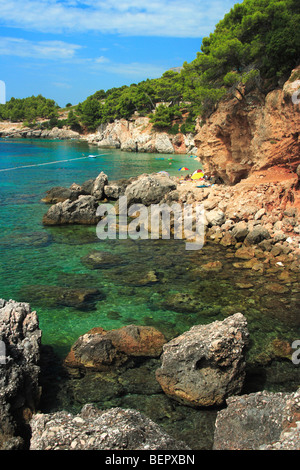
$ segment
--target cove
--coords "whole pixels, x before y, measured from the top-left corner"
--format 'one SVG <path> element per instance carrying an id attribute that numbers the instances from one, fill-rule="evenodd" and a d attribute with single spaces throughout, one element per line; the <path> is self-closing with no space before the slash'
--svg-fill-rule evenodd
<path id="1" fill-rule="evenodd" d="M 192 172 L 199 165 L 186 156 L 174 156 L 174 162 L 166 168 L 166 160 L 157 160 L 155 154 L 133 154 L 109 150 L 103 152 L 103 156 L 93 159 L 74 160 L 92 152 L 85 143 L 74 141 L 0 140 L 0 168 L 17 167 L 61 160 L 61 163 L 17 169 L 11 172 L 0 172 L 0 203 L 1 207 L 0 232 L 0 298 L 29 302 L 39 316 L 43 345 L 51 346 L 59 358 L 64 358 L 77 337 L 98 326 L 108 330 L 131 324 L 154 326 L 170 339 L 196 325 L 223 319 L 237 312 L 243 313 L 248 321 L 251 343 L 247 356 L 248 368 L 247 392 L 265 389 L 272 391 L 292 391 L 299 383 L 299 369 L 285 357 L 284 347 L 299 338 L 299 279 L 297 273 L 292 273 L 280 292 L 267 290 L 265 286 L 278 282 L 278 270 L 271 270 L 262 275 L 234 262 L 233 252 L 211 241 L 198 251 L 186 251 L 184 240 L 98 240 L 95 227 L 43 227 L 41 220 L 48 207 L 40 201 L 46 190 L 59 185 L 68 187 L 75 182 L 79 184 L 104 171 L 111 180 L 165 170 L 177 176 L 179 167 L 187 165 Z M 138 408 L 174 434 L 201 448 L 209 448 L 215 414 L 214 410 L 202 412 L 174 404 L 158 390 L 153 374 L 159 363 L 154 360 L 122 378 L 122 383 L 114 381 L 111 375 L 76 377 L 63 381 L 58 370 L 54 389 L 60 392 L 54 396 L 46 395 L 43 404 L 45 410 L 61 409 L 79 410 L 85 402 L 94 402 L 101 407 L 121 406 Z M 98 253 L 105 254 L 105 263 L 97 264 Z M 213 261 L 218 261 L 217 268 L 206 266 Z M 150 378 L 145 380 L 146 368 Z M 199 430 L 196 444 L 194 434 Z M 202 432 L 203 440 L 198 438 Z"/>

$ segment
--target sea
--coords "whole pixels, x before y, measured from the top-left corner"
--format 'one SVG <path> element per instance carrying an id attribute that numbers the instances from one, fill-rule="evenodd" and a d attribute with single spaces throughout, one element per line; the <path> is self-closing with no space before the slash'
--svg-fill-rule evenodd
<path id="1" fill-rule="evenodd" d="M 207 324 L 238 312 L 246 315 L 251 341 L 247 354 L 248 372 L 247 393 L 264 389 L 272 391 L 293 391 L 299 386 L 300 366 L 291 362 L 286 353 L 287 347 L 300 338 L 299 319 L 300 294 L 298 273 L 291 272 L 288 280 L 281 277 L 280 267 L 274 267 L 262 274 L 238 264 L 232 249 L 210 241 L 199 251 L 188 251 L 183 240 L 136 240 L 129 238 L 125 240 L 99 240 L 95 226 L 43 226 L 42 219 L 49 207 L 41 201 L 47 190 L 57 186 L 69 187 L 74 183 L 80 184 L 96 176 L 102 171 L 107 174 L 109 182 L 142 174 L 166 171 L 172 176 L 179 177 L 199 169 L 199 164 L 192 155 L 169 155 L 126 152 L 89 146 L 86 142 L 74 140 L 62 141 L 58 140 L 0 139 L 0 298 L 31 303 L 31 309 L 37 312 L 42 333 L 42 343 L 51 347 L 57 356 L 63 359 L 79 336 L 97 326 L 109 330 L 132 324 L 153 326 L 163 332 L 168 340 L 186 331 L 196 324 Z M 61 300 L 60 289 L 97 289 L 101 294 L 99 298 L 83 305 L 67 304 Z M 89 255 L 99 250 L 110 255 L 112 262 L 101 268 L 88 263 Z M 222 270 L 204 271 L 202 266 L 212 261 L 222 261 Z M 279 292 L 268 290 L 265 286 L 278 283 L 284 287 Z M 179 171 L 183 166 L 189 170 Z M 92 153 L 96 158 L 87 158 Z"/>

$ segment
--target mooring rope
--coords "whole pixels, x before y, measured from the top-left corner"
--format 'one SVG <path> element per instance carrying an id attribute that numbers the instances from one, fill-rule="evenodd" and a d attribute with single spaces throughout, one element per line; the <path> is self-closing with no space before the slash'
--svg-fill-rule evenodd
<path id="1" fill-rule="evenodd" d="M 56 163 L 60 163 L 72 161 L 76 160 L 89 158 L 89 156 L 83 156 L 85 157 L 81 157 L 72 159 L 61 160 L 50 162 L 41 163 L 37 164 L 20 166 L 7 168 L 5 169 L 0 169 L 0 172 L 8 171 L 25 168 L 35 167 L 39 166 L 48 165 Z M 93 155 L 93 157 L 105 156 L 104 155 L 106 154 L 103 154 L 99 155 Z"/>

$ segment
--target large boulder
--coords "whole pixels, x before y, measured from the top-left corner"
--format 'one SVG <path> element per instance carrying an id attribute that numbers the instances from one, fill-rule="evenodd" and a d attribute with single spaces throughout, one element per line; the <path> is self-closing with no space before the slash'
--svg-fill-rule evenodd
<path id="1" fill-rule="evenodd" d="M 155 147 L 157 152 L 160 153 L 169 154 L 173 154 L 174 152 L 174 148 L 167 133 L 158 133 L 156 134 L 155 143 Z"/>
<path id="2" fill-rule="evenodd" d="M 40 393 L 39 377 L 40 369 L 39 365 L 40 355 L 41 333 L 36 312 L 32 312 L 29 304 L 16 302 L 12 300 L 7 301 L 0 298 L 0 450 L 12 450 L 25 448 L 28 443 L 26 438 L 28 421 L 39 405 Z"/>
<path id="3" fill-rule="evenodd" d="M 125 195 L 129 204 L 141 203 L 145 205 L 157 204 L 163 199 L 165 195 L 171 191 L 176 189 L 176 185 L 173 180 L 166 176 L 156 175 L 143 175 L 128 186 L 125 191 Z"/>
<path id="4" fill-rule="evenodd" d="M 43 218 L 43 225 L 58 225 L 73 224 L 92 225 L 96 225 L 100 218 L 96 215 L 98 204 L 95 197 L 87 195 L 81 195 L 77 200 L 73 201 L 69 199 L 63 202 L 60 202 L 51 206 Z"/>
<path id="5" fill-rule="evenodd" d="M 115 200 L 124 195 L 125 193 L 126 187 L 133 182 L 137 180 L 137 177 L 132 177 L 130 178 L 122 178 L 118 180 L 110 182 L 110 183 L 104 186 L 104 196 L 109 199 Z"/>
<path id="6" fill-rule="evenodd" d="M 250 230 L 244 241 L 247 245 L 259 244 L 261 241 L 272 238 L 271 237 L 269 231 L 263 226 L 261 225 L 257 225 L 259 226 L 255 226 L 252 230 Z"/>
<path id="7" fill-rule="evenodd" d="M 207 325 L 198 325 L 193 327 L 188 331 L 164 345 L 161 359 L 163 364 L 156 372 L 157 379 L 165 393 L 170 397 L 186 405 L 198 407 L 218 405 L 222 405 L 228 396 L 240 393 L 243 386 L 245 375 L 245 361 L 244 354 L 249 335 L 245 318 L 240 312 L 221 321 L 216 321 Z"/>
<path id="8" fill-rule="evenodd" d="M 239 242 L 243 241 L 245 239 L 249 232 L 248 226 L 247 222 L 243 221 L 239 221 L 241 222 L 236 223 L 232 230 L 232 234 L 236 239 Z"/>
<path id="9" fill-rule="evenodd" d="M 225 221 L 225 214 L 222 210 L 218 209 L 214 209 L 216 210 L 206 211 L 205 215 L 209 225 L 212 226 L 216 226 L 214 225 L 221 226 Z"/>
<path id="10" fill-rule="evenodd" d="M 300 388 L 297 392 L 291 393 L 273 393 L 266 391 L 228 398 L 226 408 L 218 413 L 215 425 L 214 444 L 214 450 L 300 450 L 300 431 L 298 426 L 300 409 Z"/>
<path id="11" fill-rule="evenodd" d="M 164 335 L 153 327 L 129 325 L 118 329 L 107 331 L 100 327 L 94 328 L 87 333 L 81 336 L 74 344 L 65 360 L 65 365 L 69 367 L 83 368 L 102 371 L 109 370 L 112 368 L 121 366 L 126 364 L 130 359 L 135 358 L 157 357 L 161 354 L 163 345 L 166 341 Z"/>
<path id="12" fill-rule="evenodd" d="M 103 199 L 104 193 L 104 188 L 107 184 L 108 186 L 108 179 L 107 175 L 103 172 L 101 172 L 97 177 L 94 182 L 93 187 L 91 193 L 92 196 L 98 201 L 102 199 Z"/>
<path id="13" fill-rule="evenodd" d="M 63 411 L 50 414 L 36 414 L 31 421 L 32 436 L 30 450 L 146 450 L 186 450 L 190 449 L 183 442 L 177 441 L 164 432 L 159 426 L 137 411 L 129 409 L 114 408 L 103 411 L 98 409 L 92 405 L 88 404 L 82 408 L 81 413 L 74 415 Z M 117 462 L 121 463 L 123 456 L 118 454 L 117 459 L 122 459 Z M 112 454 L 109 458 L 115 457 Z"/>

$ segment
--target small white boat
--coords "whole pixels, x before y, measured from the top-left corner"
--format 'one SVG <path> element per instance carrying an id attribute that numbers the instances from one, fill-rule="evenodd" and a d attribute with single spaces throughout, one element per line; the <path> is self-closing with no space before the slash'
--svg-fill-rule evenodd
<path id="1" fill-rule="evenodd" d="M 96 158 L 96 156 L 91 154 L 92 155 L 88 155 L 88 158 Z"/>

